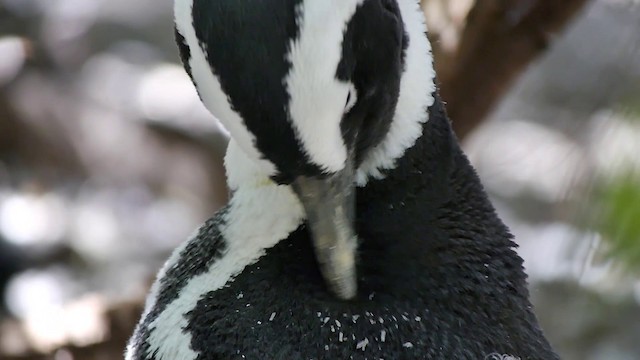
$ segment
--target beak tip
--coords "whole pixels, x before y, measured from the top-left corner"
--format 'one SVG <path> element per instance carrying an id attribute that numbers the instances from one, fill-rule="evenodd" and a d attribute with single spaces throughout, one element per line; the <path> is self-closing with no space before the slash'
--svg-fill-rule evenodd
<path id="1" fill-rule="evenodd" d="M 353 299 L 357 293 L 357 282 L 355 260 L 355 239 L 351 239 L 350 246 L 330 250 L 328 256 L 328 262 L 322 267 L 322 271 L 330 289 L 338 298 L 345 300 Z"/>
<path id="2" fill-rule="evenodd" d="M 333 283 L 332 285 L 333 291 L 338 298 L 342 300 L 351 300 L 356 297 L 357 291 L 357 287 L 356 283 L 355 276 L 351 277 L 347 277 Z"/>

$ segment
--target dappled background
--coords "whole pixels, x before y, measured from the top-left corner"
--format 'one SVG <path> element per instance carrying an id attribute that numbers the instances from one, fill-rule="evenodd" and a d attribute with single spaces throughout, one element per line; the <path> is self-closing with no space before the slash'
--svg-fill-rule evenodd
<path id="1" fill-rule="evenodd" d="M 131 332 L 150 282 L 168 253 L 228 199 L 222 164 L 227 134 L 204 109 L 179 62 L 173 39 L 172 0 L 0 0 L 0 359 L 121 359 L 125 340 Z M 521 0 L 510 2 L 491 0 L 427 0 L 423 2 L 431 32 L 442 91 L 457 132 L 501 214 L 515 235 L 530 276 L 532 296 L 544 329 L 565 360 L 640 360 L 640 181 L 640 0 Z"/>

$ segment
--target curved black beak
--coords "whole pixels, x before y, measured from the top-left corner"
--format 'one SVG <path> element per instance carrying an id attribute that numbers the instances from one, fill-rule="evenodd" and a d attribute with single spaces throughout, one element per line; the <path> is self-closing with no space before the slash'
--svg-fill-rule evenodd
<path id="1" fill-rule="evenodd" d="M 354 228 L 355 204 L 354 171 L 351 161 L 347 161 L 347 166 L 341 171 L 327 178 L 319 179 L 308 177 L 298 177 L 292 184 L 306 211 L 308 224 L 312 235 L 315 251 L 320 267 L 321 272 L 330 290 L 338 297 L 345 300 L 355 298 L 357 287 L 355 263 L 355 254 L 357 246 L 357 238 Z"/>

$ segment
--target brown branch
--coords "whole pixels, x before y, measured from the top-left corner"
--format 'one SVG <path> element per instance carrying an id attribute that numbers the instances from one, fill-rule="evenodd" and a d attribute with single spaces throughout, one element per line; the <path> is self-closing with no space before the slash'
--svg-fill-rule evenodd
<path id="1" fill-rule="evenodd" d="M 478 0 L 471 10 L 455 56 L 439 57 L 440 51 L 434 51 L 436 58 L 436 68 L 446 68 L 439 75 L 442 97 L 447 103 L 447 108 L 457 134 L 462 139 L 472 131 L 483 120 L 499 101 L 517 78 L 535 58 L 546 50 L 553 39 L 584 6 L 589 0 Z"/>
<path id="2" fill-rule="evenodd" d="M 0 88 L 0 161 L 9 164 L 17 163 L 21 166 L 37 169 L 55 169 L 59 172 L 63 170 L 75 175 L 87 174 L 77 155 L 64 140 L 44 136 L 21 119 L 19 115 L 4 92 Z"/>

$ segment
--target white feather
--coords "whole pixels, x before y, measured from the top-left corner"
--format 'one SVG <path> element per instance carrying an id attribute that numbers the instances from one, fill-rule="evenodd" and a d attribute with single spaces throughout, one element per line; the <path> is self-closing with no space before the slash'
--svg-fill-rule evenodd
<path id="1" fill-rule="evenodd" d="M 159 271 L 156 277 L 156 281 L 152 285 L 149 293 L 146 299 L 144 309 L 141 318 L 144 319 L 148 316 L 150 312 L 156 305 L 158 298 L 161 284 L 158 280 L 164 277 L 168 269 L 170 268 L 178 262 L 181 254 L 189 243 L 196 237 L 198 232 L 197 230 L 188 238 L 191 240 L 183 242 L 180 246 L 176 248 L 160 270 Z M 134 341 L 129 341 L 125 353 L 125 360 L 131 360 L 134 353 Z"/>
<path id="2" fill-rule="evenodd" d="M 364 0 L 303 0 L 298 9 L 299 37 L 292 41 L 287 59 L 291 62 L 292 67 L 285 81 L 290 96 L 289 111 L 293 127 L 306 153 L 312 162 L 329 172 L 339 171 L 346 165 L 347 150 L 343 140 L 340 125 L 349 91 L 353 88 L 353 84 L 340 81 L 335 78 L 337 68 L 342 56 L 342 43 L 348 23 L 355 13 L 357 8 Z"/>
<path id="3" fill-rule="evenodd" d="M 301 224 L 304 218 L 304 211 L 298 199 L 289 186 L 278 186 L 262 174 L 256 171 L 252 160 L 247 157 L 232 140 L 227 155 L 227 163 L 231 155 L 234 166 L 228 167 L 229 177 L 237 185 L 225 217 L 225 225 L 221 232 L 228 246 L 223 256 L 212 264 L 206 272 L 190 279 L 177 298 L 171 302 L 149 326 L 150 333 L 148 341 L 150 346 L 147 355 L 155 354 L 157 360 L 196 359 L 198 354 L 191 349 L 191 334 L 180 330 L 188 325 L 186 314 L 193 310 L 202 296 L 211 291 L 218 290 L 229 283 L 248 266 L 258 261 L 269 249 L 285 238 Z M 179 252 L 185 245 L 175 251 L 163 269 L 174 265 L 179 259 Z M 150 301 L 146 306 L 153 306 L 156 301 Z M 161 270 L 160 277 L 165 271 Z"/>
<path id="4" fill-rule="evenodd" d="M 242 149 L 265 174 L 272 175 L 276 174 L 276 167 L 269 161 L 264 159 L 255 146 L 255 136 L 247 129 L 241 116 L 231 106 L 228 95 L 223 91 L 220 81 L 212 71 L 207 59 L 205 50 L 200 47 L 206 45 L 199 43 L 193 24 L 192 10 L 193 6 L 193 0 L 175 0 L 174 9 L 175 22 L 177 30 L 184 38 L 189 48 L 191 56 L 189 61 L 195 85 L 199 92 L 205 107 L 222 123 Z"/>
<path id="5" fill-rule="evenodd" d="M 357 182 L 359 186 L 364 186 L 370 178 L 383 179 L 382 169 L 393 169 L 396 165 L 396 160 L 402 157 L 406 150 L 413 146 L 418 138 L 422 135 L 422 126 L 428 119 L 427 109 L 434 103 L 433 93 L 435 89 L 435 74 L 431 52 L 431 46 L 426 36 L 426 27 L 423 14 L 418 2 L 414 0 L 398 0 L 399 6 L 406 31 L 409 36 L 409 44 L 405 56 L 405 70 L 401 78 L 400 93 L 396 110 L 388 133 L 383 141 L 367 155 L 357 172 Z"/>

